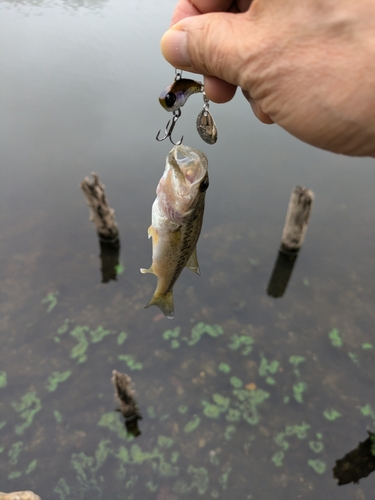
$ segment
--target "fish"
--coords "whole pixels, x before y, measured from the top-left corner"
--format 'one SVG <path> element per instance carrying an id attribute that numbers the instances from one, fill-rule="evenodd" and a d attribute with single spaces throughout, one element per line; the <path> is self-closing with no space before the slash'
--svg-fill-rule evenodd
<path id="1" fill-rule="evenodd" d="M 176 80 L 170 85 L 161 93 L 159 97 L 159 101 L 163 108 L 170 112 L 174 112 L 183 106 L 191 95 L 195 93 L 199 93 L 203 92 L 204 87 L 201 82 L 190 79 L 181 78 Z"/>
<path id="2" fill-rule="evenodd" d="M 182 144 L 174 146 L 167 156 L 165 169 L 156 190 L 157 195 L 152 207 L 152 223 L 148 230 L 148 237 L 152 239 L 152 266 L 148 269 L 140 268 L 141 273 L 154 273 L 158 278 L 155 292 L 149 303 L 144 307 L 157 306 L 169 318 L 174 318 L 173 287 L 185 266 L 200 276 L 200 271 L 197 256 L 196 246 L 201 232 L 204 212 L 206 191 L 209 186 L 208 167 L 208 160 L 204 153 L 191 147 Z"/>

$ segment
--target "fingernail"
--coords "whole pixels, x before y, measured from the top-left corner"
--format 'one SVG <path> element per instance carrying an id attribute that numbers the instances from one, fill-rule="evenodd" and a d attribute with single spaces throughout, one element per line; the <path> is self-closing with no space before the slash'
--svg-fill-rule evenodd
<path id="1" fill-rule="evenodd" d="M 185 68 L 190 66 L 191 64 L 187 49 L 187 35 L 186 31 L 171 28 L 163 36 L 161 40 L 161 50 L 163 55 L 168 62 L 172 65 L 178 68 Z"/>

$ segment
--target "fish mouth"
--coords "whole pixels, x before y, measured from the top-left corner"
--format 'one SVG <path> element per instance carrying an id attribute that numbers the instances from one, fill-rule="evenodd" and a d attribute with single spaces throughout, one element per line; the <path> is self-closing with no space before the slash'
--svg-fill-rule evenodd
<path id="1" fill-rule="evenodd" d="M 173 147 L 168 156 L 168 163 L 171 168 L 173 173 L 172 178 L 172 183 L 181 190 L 181 194 L 184 195 L 188 192 L 195 186 L 200 183 L 206 174 L 208 165 L 206 156 L 202 152 L 182 144 Z"/>

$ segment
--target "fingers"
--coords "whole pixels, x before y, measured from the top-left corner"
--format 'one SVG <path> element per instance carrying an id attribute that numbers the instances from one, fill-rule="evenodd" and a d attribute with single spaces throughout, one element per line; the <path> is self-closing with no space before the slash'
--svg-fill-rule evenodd
<path id="1" fill-rule="evenodd" d="M 234 97 L 237 87 L 218 78 L 211 76 L 205 76 L 204 81 L 204 86 L 205 92 L 208 98 L 212 101 L 216 103 L 225 103 L 229 101 Z"/>
<path id="2" fill-rule="evenodd" d="M 249 38 L 249 30 L 251 30 L 249 16 L 245 17 L 245 14 L 221 13 L 210 13 L 186 18 L 175 25 L 164 34 L 161 41 L 161 49 L 164 56 L 174 67 L 200 74 L 214 76 L 233 85 L 239 85 L 244 62 L 244 39 Z"/>

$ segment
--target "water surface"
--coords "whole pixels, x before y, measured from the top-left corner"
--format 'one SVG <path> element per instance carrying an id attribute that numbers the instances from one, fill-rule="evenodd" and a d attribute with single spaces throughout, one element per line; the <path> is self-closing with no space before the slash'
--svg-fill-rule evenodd
<path id="1" fill-rule="evenodd" d="M 0 259 L 1 396 L 0 401 L 0 487 L 1 491 L 33 490 L 44 499 L 70 500 L 103 498 L 172 500 L 181 498 L 300 499 L 328 498 L 366 500 L 373 498 L 374 476 L 340 487 L 332 472 L 335 462 L 365 440 L 375 421 L 373 332 L 375 288 L 373 160 L 345 158 L 307 147 L 275 126 L 264 126 L 254 119 L 241 94 L 227 105 L 210 105 L 220 133 L 216 146 L 205 145 L 195 132 L 195 119 L 202 106 L 201 96 L 191 96 L 176 129 L 186 144 L 203 149 L 209 158 L 210 179 L 204 225 L 198 249 L 202 277 L 184 271 L 175 287 L 175 320 L 163 319 L 156 308 L 144 309 L 154 290 L 155 278 L 138 273 L 151 262 L 151 242 L 146 238 L 155 191 L 171 144 L 153 139 L 169 118 L 156 99 L 160 91 L 173 80 L 174 72 L 159 54 L 159 39 L 169 23 L 174 1 L 121 0 L 0 1 L 1 114 Z M 276 257 L 290 193 L 297 184 L 311 188 L 316 197 L 307 237 L 283 298 L 268 297 L 266 290 Z M 117 280 L 101 284 L 99 245 L 79 183 L 93 170 L 99 174 L 120 227 L 122 271 Z M 131 375 L 143 417 L 138 438 L 128 438 L 116 408 L 110 379 L 113 368 Z"/>

